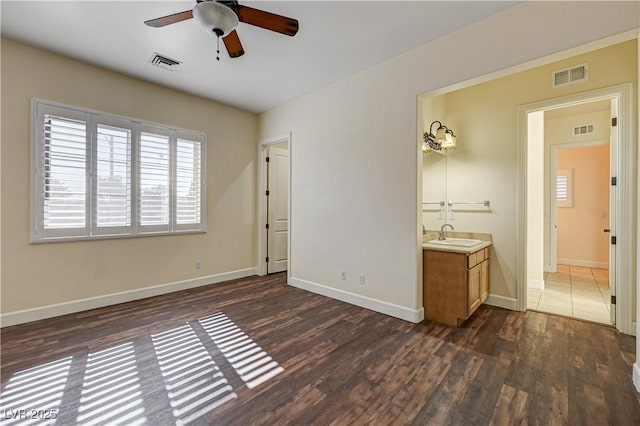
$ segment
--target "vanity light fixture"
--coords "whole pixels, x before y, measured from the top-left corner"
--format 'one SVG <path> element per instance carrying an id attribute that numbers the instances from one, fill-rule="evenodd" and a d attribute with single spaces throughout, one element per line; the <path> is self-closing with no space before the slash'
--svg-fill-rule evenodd
<path id="1" fill-rule="evenodd" d="M 431 123 L 429 132 L 424 134 L 424 140 L 422 144 L 422 151 L 427 152 L 431 150 L 437 151 L 457 149 L 456 138 L 452 130 L 445 126 L 439 121 L 435 121 Z M 433 128 L 437 122 L 438 126 L 434 135 Z"/>

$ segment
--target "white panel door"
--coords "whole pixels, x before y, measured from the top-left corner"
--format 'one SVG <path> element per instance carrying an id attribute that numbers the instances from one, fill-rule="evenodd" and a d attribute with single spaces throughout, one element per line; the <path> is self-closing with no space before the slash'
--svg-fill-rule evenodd
<path id="1" fill-rule="evenodd" d="M 267 186 L 269 193 L 267 198 L 268 226 L 268 231 L 267 256 L 269 260 L 267 263 L 267 273 L 272 273 L 286 271 L 288 266 L 288 204 L 289 182 L 289 163 L 288 150 L 276 147 L 268 147 L 268 153 L 269 161 L 267 164 L 268 171 L 267 175 Z"/>

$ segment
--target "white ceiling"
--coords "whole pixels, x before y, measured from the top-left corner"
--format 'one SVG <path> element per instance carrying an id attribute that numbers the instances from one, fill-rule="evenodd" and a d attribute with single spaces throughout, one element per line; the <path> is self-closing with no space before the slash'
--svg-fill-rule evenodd
<path id="1" fill-rule="evenodd" d="M 292 38 L 241 23 L 237 30 L 246 53 L 241 58 L 229 59 L 222 45 L 221 61 L 216 61 L 216 39 L 205 33 L 194 19 L 159 28 L 152 28 L 142 24 L 146 20 L 191 9 L 196 4 L 194 0 L 180 1 L 11 1 L 1 0 L 0 5 L 2 36 L 113 70 L 201 96 L 253 112 L 261 112 L 370 67 L 512 6 L 516 2 L 504 1 L 349 1 L 239 1 L 245 5 L 298 19 L 300 23 L 299 33 Z M 181 69 L 172 72 L 155 67 L 148 62 L 155 52 L 182 61 Z"/>

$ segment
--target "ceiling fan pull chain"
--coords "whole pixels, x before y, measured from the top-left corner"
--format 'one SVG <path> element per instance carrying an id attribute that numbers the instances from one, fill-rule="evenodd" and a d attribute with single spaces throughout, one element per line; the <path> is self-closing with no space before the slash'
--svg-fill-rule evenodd
<path id="1" fill-rule="evenodd" d="M 216 59 L 219 61 L 220 60 L 219 56 L 220 52 L 220 36 L 221 35 L 217 34 L 217 55 Z"/>

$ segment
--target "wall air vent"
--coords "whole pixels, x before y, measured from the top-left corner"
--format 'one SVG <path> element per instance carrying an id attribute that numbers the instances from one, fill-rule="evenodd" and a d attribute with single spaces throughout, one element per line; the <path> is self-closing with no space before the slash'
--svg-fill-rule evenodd
<path id="1" fill-rule="evenodd" d="M 588 78 L 588 64 L 585 64 L 557 71 L 552 72 L 552 86 L 553 88 L 583 81 L 586 81 Z"/>
<path id="2" fill-rule="evenodd" d="M 572 135 L 575 136 L 580 136 L 585 135 L 592 134 L 595 132 L 595 128 L 594 124 L 589 124 L 585 125 L 582 125 L 573 127 L 573 130 Z"/>
<path id="3" fill-rule="evenodd" d="M 150 58 L 149 63 L 160 68 L 171 71 L 175 71 L 182 63 L 182 62 L 165 56 L 154 52 L 154 55 Z"/>

